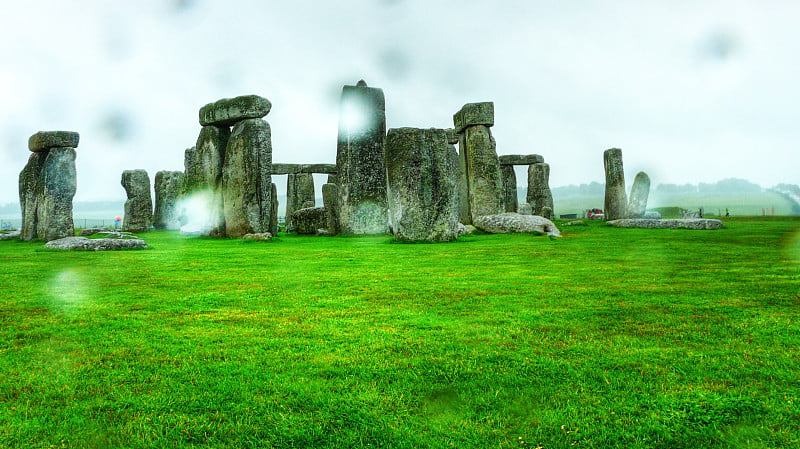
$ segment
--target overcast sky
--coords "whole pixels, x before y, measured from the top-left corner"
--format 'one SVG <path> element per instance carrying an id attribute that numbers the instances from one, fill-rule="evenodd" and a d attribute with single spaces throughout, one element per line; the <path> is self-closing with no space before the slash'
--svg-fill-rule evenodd
<path id="1" fill-rule="evenodd" d="M 800 4 L 790 1 L 515 1 L 357 0 L 231 1 L 191 0 L 1 2 L 0 21 L 0 204 L 18 201 L 18 175 L 28 159 L 27 138 L 38 130 L 74 130 L 82 137 L 77 151 L 78 201 L 125 199 L 119 176 L 124 169 L 145 168 L 153 178 L 158 170 L 182 170 L 184 149 L 194 145 L 199 131 L 198 108 L 217 99 L 253 93 L 269 98 L 274 162 L 335 163 L 338 103 L 342 85 L 365 79 L 370 86 L 384 89 L 388 127 L 452 127 L 452 114 L 467 102 L 494 101 L 496 122 L 493 130 L 499 154 L 541 154 L 551 166 L 551 186 L 604 181 L 602 154 L 606 148 L 621 147 L 628 184 L 641 169 L 649 173 L 653 184 L 713 182 L 728 177 L 742 177 L 768 188 L 780 182 L 800 184 L 800 57 L 797 23 Z"/>

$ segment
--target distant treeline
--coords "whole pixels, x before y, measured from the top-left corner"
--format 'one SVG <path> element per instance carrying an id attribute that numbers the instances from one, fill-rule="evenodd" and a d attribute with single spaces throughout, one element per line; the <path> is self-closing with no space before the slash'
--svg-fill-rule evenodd
<path id="1" fill-rule="evenodd" d="M 762 187 L 743 179 L 733 178 L 727 178 L 714 183 L 685 184 L 681 185 L 677 184 L 659 184 L 654 188 L 654 192 L 675 194 L 684 193 L 745 193 L 762 192 Z M 552 188 L 553 195 L 560 198 L 589 196 L 594 195 L 603 195 L 605 187 L 604 183 L 593 182 L 586 184 L 574 185 Z"/>

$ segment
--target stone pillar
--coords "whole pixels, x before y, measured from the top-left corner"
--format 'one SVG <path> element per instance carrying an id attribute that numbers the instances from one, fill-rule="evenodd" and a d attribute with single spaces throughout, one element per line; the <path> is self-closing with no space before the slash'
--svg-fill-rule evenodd
<path id="1" fill-rule="evenodd" d="M 79 133 L 64 131 L 37 132 L 29 140 L 29 149 L 34 153 L 20 174 L 19 181 L 19 192 L 22 211 L 22 226 L 20 238 L 25 241 L 37 238 L 49 241 L 74 235 L 74 229 L 72 211 L 72 203 L 76 190 L 75 149 L 79 142 Z"/>
<path id="2" fill-rule="evenodd" d="M 142 169 L 123 171 L 121 178 L 121 184 L 126 191 L 127 199 L 124 206 L 123 230 L 130 232 L 143 232 L 149 230 L 152 225 L 153 208 L 150 179 L 146 171 Z"/>
<path id="3" fill-rule="evenodd" d="M 518 207 L 517 188 L 517 181 L 513 165 L 501 165 L 501 170 L 503 190 L 503 200 L 505 212 L 517 212 Z"/>
<path id="4" fill-rule="evenodd" d="M 270 226 L 269 231 L 273 236 L 277 236 L 279 228 L 278 219 L 278 204 L 277 187 L 275 183 L 271 183 L 271 211 Z"/>
<path id="5" fill-rule="evenodd" d="M 224 232 L 224 218 L 222 198 L 222 174 L 225 151 L 231 133 L 227 126 L 220 126 L 208 125 L 201 128 L 195 147 L 185 151 L 184 197 L 190 196 L 195 200 L 191 203 L 199 205 L 203 210 L 199 211 L 189 211 L 194 220 L 200 220 L 204 223 L 192 223 L 207 234 L 220 235 Z"/>
<path id="6" fill-rule="evenodd" d="M 157 229 L 163 229 L 176 230 L 181 228 L 179 217 L 180 213 L 177 209 L 177 202 L 183 188 L 183 180 L 184 174 L 180 171 L 157 171 L 154 181 L 155 203 L 153 218 L 153 226 Z"/>
<path id="7" fill-rule="evenodd" d="M 528 166 L 528 182 L 527 201 L 531 207 L 533 215 L 537 215 L 549 219 L 553 219 L 553 202 L 552 193 L 549 187 L 549 177 L 550 169 L 548 164 L 544 163 L 535 163 Z"/>
<path id="8" fill-rule="evenodd" d="M 337 150 L 337 182 L 339 194 L 341 232 L 353 234 L 378 234 L 388 232 L 386 173 L 383 148 L 386 131 L 385 118 L 385 101 L 382 89 L 368 87 L 362 79 L 354 86 L 344 86 L 341 98 Z"/>
<path id="9" fill-rule="evenodd" d="M 315 193 L 313 175 L 312 173 L 290 173 L 287 177 L 286 217 L 285 222 L 287 229 L 292 226 L 291 219 L 292 213 L 297 210 L 315 206 Z"/>
<path id="10" fill-rule="evenodd" d="M 468 190 L 464 170 L 464 162 L 455 146 L 459 141 L 459 136 L 453 128 L 445 129 L 448 146 L 448 156 L 449 162 L 455 169 L 454 175 L 456 183 L 454 194 L 456 198 L 455 202 L 456 212 L 455 212 L 459 222 L 462 223 L 469 220 Z"/>
<path id="11" fill-rule="evenodd" d="M 477 217 L 502 213 L 504 209 L 502 197 L 502 182 L 500 178 L 500 167 L 496 149 L 496 143 L 490 132 L 490 128 L 494 123 L 494 111 L 492 102 L 466 104 L 453 117 L 456 132 L 460 135 L 459 147 L 463 154 L 469 201 L 470 222 L 474 221 Z"/>
<path id="12" fill-rule="evenodd" d="M 613 220 L 625 218 L 627 206 L 627 198 L 625 184 L 621 149 L 613 148 L 604 151 L 604 164 L 606 180 L 605 187 L 605 199 L 604 208 L 605 220 Z"/>
<path id="13" fill-rule="evenodd" d="M 338 197 L 338 189 L 337 185 L 330 183 L 325 183 L 322 187 L 323 204 L 327 214 L 327 229 L 331 235 L 337 235 L 340 231 Z"/>
<path id="14" fill-rule="evenodd" d="M 386 160 L 390 211 L 390 220 L 395 238 L 402 241 L 424 241 L 435 242 L 450 241 L 456 239 L 458 222 L 456 189 L 457 185 L 456 170 L 449 153 L 445 129 L 435 129 L 399 128 L 389 130 L 386 140 Z"/>
<path id="15" fill-rule="evenodd" d="M 643 217 L 646 211 L 650 187 L 650 180 L 648 175 L 643 172 L 639 172 L 636 176 L 632 187 L 627 210 L 627 218 L 639 218 Z"/>

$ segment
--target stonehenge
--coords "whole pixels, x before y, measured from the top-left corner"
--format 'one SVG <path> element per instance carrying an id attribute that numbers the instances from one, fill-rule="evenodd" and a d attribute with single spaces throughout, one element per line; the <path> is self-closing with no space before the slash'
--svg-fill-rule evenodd
<path id="1" fill-rule="evenodd" d="M 553 219 L 553 202 L 552 193 L 549 187 L 549 165 L 544 162 L 544 158 L 536 153 L 528 155 L 504 155 L 499 157 L 503 182 L 504 212 L 518 212 L 522 214 L 542 216 L 549 219 Z M 518 165 L 528 166 L 527 187 L 526 199 L 527 205 L 523 207 L 517 203 L 517 182 L 514 167 Z"/>
<path id="2" fill-rule="evenodd" d="M 122 226 L 123 231 L 130 232 L 143 232 L 148 230 L 152 226 L 153 210 L 153 204 L 150 190 L 151 186 L 149 177 L 146 171 L 142 169 L 123 171 L 121 178 L 121 184 L 126 191 L 127 199 L 124 206 L 124 214 Z"/>
<path id="3" fill-rule="evenodd" d="M 74 229 L 72 213 L 73 201 L 77 186 L 75 161 L 76 157 L 75 149 L 80 141 L 78 132 L 60 131 L 36 132 L 29 139 L 28 145 L 31 152 L 28 162 L 21 172 L 19 178 L 19 193 L 22 216 L 22 225 L 19 238 L 24 241 L 39 239 L 49 241 L 74 236 Z"/>

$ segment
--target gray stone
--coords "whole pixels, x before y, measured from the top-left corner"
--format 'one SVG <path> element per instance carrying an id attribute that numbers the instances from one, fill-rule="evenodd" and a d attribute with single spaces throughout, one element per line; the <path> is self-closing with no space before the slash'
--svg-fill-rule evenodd
<path id="1" fill-rule="evenodd" d="M 222 193 L 222 172 L 227 144 L 230 138 L 230 131 L 226 128 L 222 128 L 214 126 L 205 126 L 200 131 L 195 147 L 187 150 L 185 154 L 184 187 L 184 193 L 183 198 L 192 198 L 187 204 L 200 210 L 187 211 L 193 222 L 187 224 L 198 229 L 204 229 L 203 233 L 211 235 L 224 235 L 225 226 Z"/>
<path id="2" fill-rule="evenodd" d="M 495 215 L 503 212 L 504 208 L 502 196 L 502 182 L 500 178 L 500 166 L 496 151 L 496 144 L 489 128 L 483 125 L 477 125 L 466 128 L 461 136 L 459 147 L 464 153 L 465 169 L 469 202 L 470 223 L 465 224 L 473 223 L 477 217 L 485 215 Z"/>
<path id="3" fill-rule="evenodd" d="M 315 207 L 315 192 L 313 175 L 309 173 L 292 173 L 287 176 L 286 214 L 285 223 L 288 229 L 293 227 L 291 220 L 292 213 L 296 210 L 308 207 Z"/>
<path id="4" fill-rule="evenodd" d="M 361 85 L 343 87 L 341 98 L 337 148 L 337 184 L 339 192 L 339 211 L 341 232 L 351 234 L 378 234 L 388 232 L 386 172 L 384 157 L 384 141 L 386 133 L 385 102 L 383 91 L 379 89 L 366 87 L 365 83 Z"/>
<path id="5" fill-rule="evenodd" d="M 539 163 L 543 163 L 544 159 L 541 155 L 535 154 L 529 155 L 503 155 L 499 156 L 499 161 L 501 165 L 529 165 Z"/>
<path id="6" fill-rule="evenodd" d="M 468 195 L 465 176 L 464 177 L 462 161 L 455 146 L 452 144 L 448 143 L 447 148 L 447 152 L 448 164 L 453 167 L 453 178 L 456 184 L 454 193 L 455 197 L 454 207 L 456 216 L 460 224 L 464 219 L 462 212 L 468 215 L 469 206 L 468 205 Z M 448 139 L 451 137 L 448 133 Z"/>
<path id="7" fill-rule="evenodd" d="M 327 214 L 327 224 L 326 229 L 329 231 L 330 235 L 337 235 L 340 231 L 338 208 L 338 188 L 335 184 L 327 183 L 322 186 L 323 205 Z"/>
<path id="8" fill-rule="evenodd" d="M 640 219 L 625 219 L 611 220 L 607 222 L 608 225 L 623 228 L 670 229 L 712 230 L 720 229 L 724 227 L 721 221 L 714 219 L 646 219 L 642 218 Z"/>
<path id="9" fill-rule="evenodd" d="M 328 175 L 326 183 L 330 184 L 334 184 L 338 185 L 337 183 L 338 179 L 337 175 Z"/>
<path id="10" fill-rule="evenodd" d="M 501 165 L 501 171 L 503 190 L 502 189 L 504 208 L 505 212 L 517 212 L 518 207 L 517 188 L 517 181 L 514 167 L 510 165 Z"/>
<path id="11" fill-rule="evenodd" d="M 126 192 L 127 198 L 124 208 L 124 215 L 122 229 L 129 232 L 143 232 L 149 230 L 152 225 L 153 207 L 150 180 L 146 171 L 142 169 L 135 170 L 126 170 L 122 172 L 121 183 Z"/>
<path id="12" fill-rule="evenodd" d="M 543 163 L 538 163 L 528 166 L 528 176 L 527 201 L 530 205 L 532 209 L 533 215 L 538 215 L 549 219 L 553 219 L 553 200 L 552 193 L 549 187 L 549 179 L 550 169 L 549 164 Z"/>
<path id="13" fill-rule="evenodd" d="M 79 235 L 82 236 L 90 236 L 103 232 L 112 232 L 109 228 L 103 227 L 99 228 L 85 228 L 80 231 Z"/>
<path id="14" fill-rule="evenodd" d="M 521 215 L 534 215 L 533 210 L 530 204 L 526 203 L 521 203 L 518 207 L 517 213 Z"/>
<path id="15" fill-rule="evenodd" d="M 654 211 L 647 211 L 646 213 L 645 211 L 643 218 L 648 219 L 662 219 L 662 214 L 661 216 L 660 212 Z"/>
<path id="16" fill-rule="evenodd" d="M 37 206 L 37 237 L 48 241 L 75 235 L 72 208 L 77 185 L 76 178 L 76 153 L 73 148 L 61 147 L 48 150 L 41 173 L 41 193 Z"/>
<path id="17" fill-rule="evenodd" d="M 183 188 L 183 180 L 184 174 L 180 171 L 160 171 L 156 173 L 154 182 L 155 200 L 153 219 L 153 226 L 157 229 L 179 230 L 181 226 L 180 219 L 180 212 L 178 209 L 178 200 Z"/>
<path id="18" fill-rule="evenodd" d="M 501 214 L 478 217 L 474 224 L 476 228 L 489 233 L 523 233 L 546 234 L 552 237 L 560 237 L 560 232 L 553 222 L 546 218 L 534 215 L 522 215 L 515 213 L 505 213 Z"/>
<path id="19" fill-rule="evenodd" d="M 466 168 L 466 150 L 462 145 L 457 152 L 456 156 L 458 157 L 456 168 L 458 202 L 458 214 L 459 222 L 465 224 L 470 224 L 472 220 L 470 209 L 470 199 Z M 453 150 L 455 146 L 450 145 Z M 458 134 L 460 140 L 462 136 Z"/>
<path id="20" fill-rule="evenodd" d="M 457 212 L 458 205 L 456 193 L 457 185 L 455 161 L 450 154 L 445 130 L 437 129 L 398 128 L 389 130 L 386 139 L 385 148 L 389 198 L 389 216 L 395 238 L 402 241 L 417 241 L 438 242 L 453 241 L 457 236 L 458 217 Z"/>
<path id="21" fill-rule="evenodd" d="M 14 230 L 16 231 L 6 232 L 0 233 L 0 241 L 10 240 L 19 238 L 21 235 L 21 230 Z"/>
<path id="22" fill-rule="evenodd" d="M 245 234 L 242 238 L 243 240 L 258 241 L 268 241 L 273 238 L 273 234 L 269 232 L 264 233 L 257 233 Z"/>
<path id="23" fill-rule="evenodd" d="M 465 225 L 461 223 L 458 223 L 456 232 L 458 236 L 472 234 L 476 230 L 475 226 L 471 225 Z"/>
<path id="24" fill-rule="evenodd" d="M 494 126 L 494 106 L 493 102 L 482 102 L 478 103 L 473 103 L 465 104 L 453 117 L 456 134 L 462 134 L 467 127 L 478 125 L 489 127 Z"/>
<path id="25" fill-rule="evenodd" d="M 284 175 L 291 174 L 300 173 L 301 169 L 301 164 L 274 163 L 272 166 L 272 175 Z"/>
<path id="26" fill-rule="evenodd" d="M 19 178 L 19 193 L 22 216 L 21 234 L 20 239 L 24 241 L 28 241 L 37 238 L 38 234 L 38 206 L 42 193 L 41 174 L 47 154 L 46 152 L 32 153 L 29 158 L 28 162 L 21 172 Z"/>
<path id="27" fill-rule="evenodd" d="M 144 249 L 148 247 L 145 241 L 141 239 L 116 239 L 112 238 L 90 239 L 86 237 L 76 237 L 72 236 L 50 241 L 45 244 L 45 248 L 64 250 L 88 250 L 101 251 L 114 250 L 137 249 Z"/>
<path id="28" fill-rule="evenodd" d="M 307 173 L 311 174 L 316 173 L 323 174 L 334 175 L 338 172 L 336 164 L 296 164 L 276 163 L 272 165 L 272 175 L 281 175 L 303 173 Z"/>
<path id="29" fill-rule="evenodd" d="M 627 209 L 627 218 L 639 218 L 644 216 L 647 206 L 650 188 L 650 178 L 645 172 L 639 172 L 636 176 L 632 187 Z"/>
<path id="30" fill-rule="evenodd" d="M 262 119 L 250 119 L 240 121 L 234 126 L 225 152 L 222 185 L 225 227 L 225 236 L 237 238 L 247 234 L 269 232 L 272 214 L 272 199 L 271 162 L 272 158 L 271 131 L 269 124 Z"/>
<path id="31" fill-rule="evenodd" d="M 459 143 L 459 136 L 456 132 L 454 128 L 447 128 L 449 129 L 445 129 L 445 130 L 447 137 L 447 143 L 451 145 L 454 145 Z"/>
<path id="32" fill-rule="evenodd" d="M 294 211 L 291 218 L 294 225 L 295 231 L 299 234 L 317 234 L 317 230 L 328 227 L 328 219 L 327 212 L 324 207 L 313 207 L 311 208 L 306 208 Z"/>
<path id="33" fill-rule="evenodd" d="M 569 227 L 574 226 L 588 226 L 584 221 L 580 220 L 574 220 L 572 221 L 566 222 L 561 224 L 560 226 L 564 227 L 565 226 Z"/>
<path id="34" fill-rule="evenodd" d="M 269 232 L 275 237 L 278 233 L 279 228 L 278 219 L 278 200 L 277 187 L 275 183 L 271 183 L 271 216 L 270 221 Z"/>
<path id="35" fill-rule="evenodd" d="M 65 131 L 40 131 L 30 137 L 28 144 L 30 151 L 35 152 L 47 151 L 52 148 L 62 147 L 75 148 L 79 145 L 79 135 L 77 132 Z"/>
<path id="36" fill-rule="evenodd" d="M 627 211 L 627 199 L 621 150 L 616 148 L 605 150 L 604 155 L 605 178 L 606 176 L 605 191 L 604 216 L 608 220 L 615 220 L 624 218 Z"/>
<path id="37" fill-rule="evenodd" d="M 215 126 L 230 126 L 240 121 L 248 119 L 259 119 L 267 115 L 271 108 L 271 103 L 265 98 L 255 95 L 247 95 L 228 99 L 222 99 L 204 106 L 199 111 L 199 121 L 202 126 L 214 125 Z"/>

